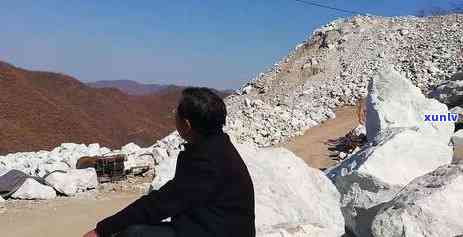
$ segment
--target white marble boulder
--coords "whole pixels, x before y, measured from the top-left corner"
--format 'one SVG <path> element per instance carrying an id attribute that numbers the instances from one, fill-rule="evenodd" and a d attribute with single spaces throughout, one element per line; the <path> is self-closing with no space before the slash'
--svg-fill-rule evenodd
<path id="1" fill-rule="evenodd" d="M 79 169 L 69 170 L 65 173 L 59 172 L 55 172 L 51 174 L 46 177 L 46 181 L 54 188 L 60 193 L 68 196 L 72 196 L 79 192 L 83 192 L 92 189 L 96 188 L 98 184 L 97 176 L 96 172 L 94 168 L 88 168 L 86 169 Z"/>
<path id="2" fill-rule="evenodd" d="M 371 224 L 374 217 L 381 206 L 392 199 L 398 191 L 415 178 L 430 172 L 443 165 L 450 164 L 452 160 L 453 150 L 449 144 L 453 131 L 454 125 L 450 122 L 429 122 L 424 119 L 425 114 L 434 114 L 447 113 L 447 107 L 433 99 L 426 99 L 416 87 L 391 68 L 387 68 L 370 82 L 367 103 L 367 118 L 366 123 L 368 143 L 358 152 L 331 169 L 327 170 L 327 174 L 335 184 L 341 194 L 341 207 L 346 223 L 346 227 L 357 236 L 371 236 Z"/>
<path id="3" fill-rule="evenodd" d="M 422 133 L 408 129 L 392 129 L 384 131 L 382 136 L 377 136 L 373 144 L 367 146 L 357 153 L 341 163 L 337 166 L 327 171 L 327 175 L 333 180 L 341 195 L 341 206 L 346 222 L 347 227 L 358 236 L 369 236 L 369 225 L 379 205 L 392 199 L 395 194 L 403 187 L 415 178 L 423 175 L 434 170 L 442 165 L 451 163 L 453 151 L 451 147 L 442 143 L 436 142 L 431 138 L 421 136 Z"/>
<path id="4" fill-rule="evenodd" d="M 17 191 L 13 193 L 11 197 L 17 199 L 35 200 L 38 199 L 53 199 L 57 196 L 55 191 L 52 187 L 41 184 L 35 180 L 31 178 L 28 178 L 24 183 Z"/>
<path id="5" fill-rule="evenodd" d="M 441 103 L 434 99 L 429 99 L 424 96 L 419 89 L 412 84 L 412 82 L 400 74 L 391 67 L 386 67 L 369 83 L 366 105 L 367 113 L 366 124 L 367 136 L 369 141 L 373 140 L 381 131 L 387 128 L 402 127 L 415 127 L 424 136 L 431 136 L 444 143 L 448 142 L 454 129 L 454 122 L 426 121 L 426 115 L 444 115 L 448 118 L 448 109 L 446 105 Z"/>
<path id="6" fill-rule="evenodd" d="M 372 232 L 373 236 L 378 237 L 388 236 L 395 237 L 428 237 L 459 236 L 463 236 L 463 206 L 462 202 L 463 198 L 463 165 L 446 165 L 416 179 L 410 183 L 392 200 L 384 205 L 374 219 L 372 226 Z"/>

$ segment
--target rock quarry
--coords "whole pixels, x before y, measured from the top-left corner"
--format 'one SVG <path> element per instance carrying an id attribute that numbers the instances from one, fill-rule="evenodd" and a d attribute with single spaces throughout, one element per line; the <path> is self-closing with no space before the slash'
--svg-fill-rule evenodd
<path id="1" fill-rule="evenodd" d="M 229 134 L 248 167 L 255 185 L 256 199 L 256 227 L 258 236 L 306 236 L 341 237 L 347 232 L 357 237 L 372 236 L 454 236 L 463 235 L 462 207 L 461 203 L 463 174 L 461 164 L 451 164 L 456 146 L 461 144 L 461 132 L 454 133 L 455 126 L 453 122 L 424 121 L 425 115 L 456 113 L 460 100 L 461 77 L 453 75 L 463 69 L 463 15 L 449 15 L 433 17 L 393 17 L 359 16 L 334 21 L 315 31 L 284 58 L 267 71 L 258 75 L 225 100 L 229 114 L 225 131 Z M 52 199 L 59 195 L 72 196 L 98 187 L 94 168 L 76 170 L 77 159 L 87 156 L 125 155 L 125 170 L 130 173 L 134 167 L 147 165 L 153 171 L 154 177 L 150 190 L 157 189 L 174 176 L 177 155 L 183 148 L 183 141 L 176 131 L 150 146 L 142 148 L 132 142 L 115 151 L 96 144 L 82 144 L 64 143 L 50 151 L 14 153 L 0 157 L 0 177 L 11 170 L 19 170 L 31 176 L 45 177 L 45 185 L 29 177 L 13 195 L 12 199 Z M 335 116 L 335 108 L 345 105 L 352 105 L 365 96 L 367 114 L 365 128 L 368 142 L 335 166 L 323 172 L 308 166 L 302 160 L 286 149 L 273 147 Z"/>

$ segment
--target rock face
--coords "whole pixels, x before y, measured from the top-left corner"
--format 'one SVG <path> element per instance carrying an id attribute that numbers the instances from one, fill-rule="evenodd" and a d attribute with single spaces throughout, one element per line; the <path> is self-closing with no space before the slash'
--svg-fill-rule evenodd
<path id="1" fill-rule="evenodd" d="M 433 99 L 427 99 L 418 88 L 413 85 L 411 81 L 402 76 L 391 67 L 386 67 L 370 84 L 369 89 L 369 93 L 366 101 L 367 115 L 366 127 L 368 140 L 371 141 L 379 132 L 388 128 L 407 127 L 417 128 L 422 135 L 428 136 L 432 136 L 445 143 L 450 138 L 450 134 L 453 132 L 454 126 L 452 122 L 444 121 L 426 121 L 425 116 L 444 115 L 447 119 L 448 115 L 447 106 Z"/>
<path id="2" fill-rule="evenodd" d="M 236 146 L 248 168 L 254 183 L 256 202 L 256 220 L 257 236 L 341 236 L 344 232 L 344 221 L 341 213 L 339 201 L 339 193 L 327 177 L 320 171 L 309 167 L 299 158 L 290 152 L 282 148 L 258 149 L 254 146 L 241 144 Z M 170 177 L 174 176 L 176 156 L 170 158 L 160 162 L 161 169 L 158 173 L 163 179 L 154 179 L 153 186 L 157 189 Z"/>
<path id="3" fill-rule="evenodd" d="M 50 174 L 45 180 L 59 192 L 66 195 L 71 196 L 75 195 L 78 192 L 82 192 L 87 190 L 96 188 L 98 184 L 97 176 L 96 172 L 94 168 L 88 168 L 86 169 L 70 170 L 65 173 L 57 172 Z"/>
<path id="4" fill-rule="evenodd" d="M 42 199 L 53 199 L 56 197 L 56 193 L 54 189 L 51 187 L 44 185 L 41 184 L 35 180 L 30 178 L 28 178 L 20 188 L 14 193 L 13 193 L 11 197 L 17 199 L 25 199 L 29 200 Z"/>
<path id="5" fill-rule="evenodd" d="M 433 92 L 432 90 L 431 96 L 432 96 L 441 102 L 448 105 L 452 107 L 456 106 L 461 105 L 463 104 L 463 72 L 459 72 L 454 75 L 448 80 L 439 85 Z"/>
<path id="6" fill-rule="evenodd" d="M 463 207 L 460 200 L 463 200 L 463 165 L 448 165 L 440 168 L 430 173 L 416 179 L 405 187 L 394 199 L 383 206 L 374 220 L 372 227 L 373 236 L 378 237 L 386 236 L 417 237 L 427 237 L 460 236 L 463 234 L 463 223 L 462 219 Z"/>
<path id="7" fill-rule="evenodd" d="M 425 123 L 424 114 L 432 114 L 447 113 L 447 107 L 434 100 L 426 99 L 418 89 L 392 69 L 388 68 L 371 82 L 367 102 L 367 117 L 366 124 L 369 143 L 356 153 L 335 167 L 327 171 L 327 175 L 332 179 L 341 194 L 341 208 L 348 228 L 357 236 L 371 236 L 371 226 L 373 219 L 383 203 L 390 201 L 402 188 L 415 178 L 423 175 L 434 170 L 440 166 L 451 163 L 453 150 L 448 144 L 453 131 L 453 123 Z"/>

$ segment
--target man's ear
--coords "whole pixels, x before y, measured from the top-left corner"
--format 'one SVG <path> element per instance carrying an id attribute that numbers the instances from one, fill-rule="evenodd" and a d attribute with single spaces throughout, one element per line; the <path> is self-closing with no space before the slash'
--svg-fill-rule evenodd
<path id="1" fill-rule="evenodd" d="M 192 129 L 192 127 L 190 121 L 187 119 L 185 119 L 185 123 L 186 127 L 190 132 Z"/>

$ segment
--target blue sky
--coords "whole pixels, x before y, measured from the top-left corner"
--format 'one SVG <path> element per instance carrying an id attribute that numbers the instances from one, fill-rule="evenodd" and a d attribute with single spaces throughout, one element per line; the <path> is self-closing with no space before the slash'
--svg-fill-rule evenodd
<path id="1" fill-rule="evenodd" d="M 2 33 L 0 37 L 0 60 L 30 69 L 52 71 L 65 73 L 84 81 L 128 79 L 146 83 L 193 85 L 221 88 L 236 88 L 286 55 L 290 49 L 303 40 L 316 28 L 338 17 L 349 16 L 346 14 L 305 5 L 292 0 L 168 0 L 110 1 L 58 0 L 26 1 L 16 0 L 2 2 L 0 10 L 0 22 L 2 22 Z M 420 9 L 432 6 L 444 6 L 447 1 L 437 0 L 354 0 L 350 1 L 330 0 L 318 0 L 319 3 L 373 14 L 389 16 L 414 14 Z"/>

